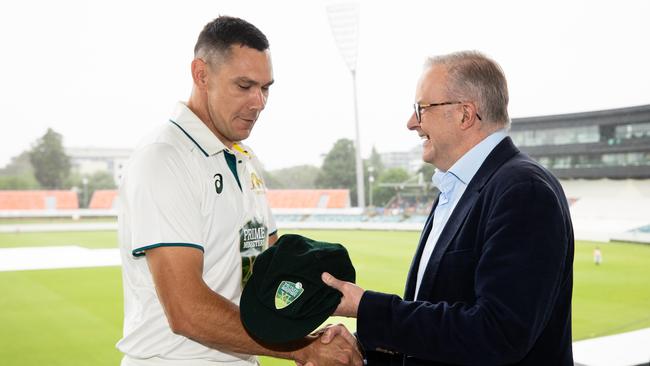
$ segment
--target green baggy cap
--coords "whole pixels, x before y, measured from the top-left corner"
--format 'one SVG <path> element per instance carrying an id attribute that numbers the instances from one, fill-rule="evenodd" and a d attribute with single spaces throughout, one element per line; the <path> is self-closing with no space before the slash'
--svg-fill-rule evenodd
<path id="1" fill-rule="evenodd" d="M 280 237 L 277 242 L 259 255 L 254 263 L 253 272 L 242 293 L 240 304 L 240 312 L 243 325 L 253 337 L 270 344 L 284 343 L 300 339 L 312 332 L 334 312 L 343 294 L 322 282 L 321 273 L 328 272 L 338 279 L 355 283 L 355 271 L 346 249 L 340 244 L 316 241 L 296 234 L 287 234 Z"/>

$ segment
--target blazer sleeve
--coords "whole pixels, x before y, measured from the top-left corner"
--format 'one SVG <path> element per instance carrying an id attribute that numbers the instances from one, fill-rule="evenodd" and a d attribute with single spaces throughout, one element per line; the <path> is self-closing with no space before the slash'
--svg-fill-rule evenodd
<path id="1" fill-rule="evenodd" d="M 519 361 L 528 353 L 547 323 L 562 285 L 569 247 L 566 220 L 558 194 L 544 181 L 531 180 L 513 184 L 491 202 L 481 221 L 486 220 L 480 236 L 484 241 L 475 272 L 474 292 L 476 296 L 475 303 L 449 302 L 404 301 L 397 296 L 369 291 L 365 292 L 359 305 L 357 327 L 360 342 L 366 350 L 386 349 L 421 359 L 449 363 L 472 364 L 507 364 Z"/>

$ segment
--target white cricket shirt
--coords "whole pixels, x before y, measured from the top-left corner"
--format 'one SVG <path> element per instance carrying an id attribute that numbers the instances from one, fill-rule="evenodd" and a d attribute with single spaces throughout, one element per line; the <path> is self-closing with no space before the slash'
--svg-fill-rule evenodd
<path id="1" fill-rule="evenodd" d="M 277 231 L 266 198 L 266 189 L 261 174 L 260 164 L 250 149 L 242 145 L 236 145 L 229 150 L 185 104 L 179 102 L 175 112 L 168 122 L 145 140 L 133 154 L 125 170 L 119 193 L 119 236 L 122 264 L 125 309 L 124 334 L 116 347 L 131 358 L 144 359 L 155 357 L 167 360 L 197 360 L 234 364 L 255 364 L 256 360 L 253 356 L 221 352 L 204 346 L 185 337 L 172 333 L 160 302 L 144 256 L 147 249 L 162 246 L 184 246 L 201 250 L 204 255 L 203 279 L 210 288 L 234 303 L 239 305 L 243 275 L 256 255 L 268 246 L 268 237 Z"/>

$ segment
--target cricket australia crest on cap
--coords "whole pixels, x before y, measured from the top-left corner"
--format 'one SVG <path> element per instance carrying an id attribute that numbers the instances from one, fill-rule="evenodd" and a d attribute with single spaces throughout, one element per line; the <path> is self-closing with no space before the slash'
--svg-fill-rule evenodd
<path id="1" fill-rule="evenodd" d="M 301 282 L 294 283 L 289 281 L 282 281 L 278 287 L 275 294 L 275 308 L 279 310 L 285 308 L 295 301 L 304 291 L 303 287 Z"/>

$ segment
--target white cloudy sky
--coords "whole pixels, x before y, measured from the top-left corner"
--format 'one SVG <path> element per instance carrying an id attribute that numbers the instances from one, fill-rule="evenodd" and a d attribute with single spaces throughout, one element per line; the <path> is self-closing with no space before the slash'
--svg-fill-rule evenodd
<path id="1" fill-rule="evenodd" d="M 0 139 L 0 167 L 29 146 L 50 127 L 63 134 L 65 146 L 133 147 L 142 135 L 160 123 L 165 123 L 176 101 L 187 99 L 191 88 L 190 65 L 194 42 L 203 25 L 220 14 L 239 16 L 257 25 L 270 39 L 276 81 L 267 106 L 247 143 L 254 148 L 269 169 L 305 163 L 317 164 L 338 137 L 354 138 L 351 76 L 336 48 L 322 0 L 234 1 L 125 1 L 24 0 L 0 4 L 0 109 L 3 115 Z M 465 49 L 479 49 L 499 61 L 509 78 L 511 117 L 518 117 L 604 109 L 650 103 L 650 1 L 422 1 L 402 0 L 398 1 L 362 1 L 360 7 L 358 70 L 358 89 L 362 152 L 366 157 L 373 145 L 380 151 L 408 150 L 420 142 L 404 125 L 411 112 L 415 85 L 425 56 Z"/>

